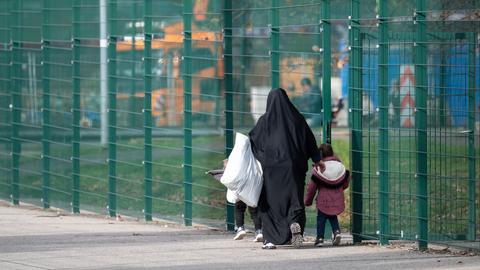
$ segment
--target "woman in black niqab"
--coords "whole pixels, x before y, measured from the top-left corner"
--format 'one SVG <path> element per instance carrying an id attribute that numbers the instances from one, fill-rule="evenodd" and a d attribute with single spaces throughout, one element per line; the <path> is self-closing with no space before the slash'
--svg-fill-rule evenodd
<path id="1" fill-rule="evenodd" d="M 320 156 L 314 135 L 303 117 L 290 101 L 284 89 L 278 88 L 270 91 L 267 100 L 267 106 L 265 114 L 261 116 L 256 125 L 249 133 L 253 153 L 262 165 L 264 181 L 263 187 L 258 206 L 260 211 L 263 224 L 263 235 L 266 243 L 277 245 L 288 244 L 292 238 L 291 225 L 295 223 L 299 224 L 303 233 L 306 219 L 305 215 L 304 196 L 305 177 L 308 169 L 308 159 L 312 159 L 316 163 L 320 161 Z"/>

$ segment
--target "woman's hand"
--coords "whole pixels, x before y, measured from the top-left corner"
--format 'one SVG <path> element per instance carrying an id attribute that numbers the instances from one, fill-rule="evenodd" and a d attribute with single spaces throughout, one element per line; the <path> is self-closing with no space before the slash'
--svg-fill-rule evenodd
<path id="1" fill-rule="evenodd" d="M 325 170 L 325 165 L 323 161 L 321 160 L 317 162 L 314 165 L 314 166 L 317 170 L 319 169 L 321 173 L 322 171 L 322 174 Z"/>

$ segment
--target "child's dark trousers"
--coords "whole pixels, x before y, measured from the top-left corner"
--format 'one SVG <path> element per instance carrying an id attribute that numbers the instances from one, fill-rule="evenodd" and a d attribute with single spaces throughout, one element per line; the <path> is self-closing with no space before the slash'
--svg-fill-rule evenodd
<path id="1" fill-rule="evenodd" d="M 325 214 L 319 210 L 318 209 L 317 218 L 317 238 L 324 238 L 326 221 L 329 220 L 330 224 L 331 224 L 332 230 L 335 234 L 335 232 L 340 232 L 340 228 L 337 216 L 335 215 L 331 216 Z"/>
<path id="2" fill-rule="evenodd" d="M 247 206 L 244 202 L 240 201 L 239 201 L 235 203 L 235 216 L 236 226 L 239 227 L 244 226 L 244 217 Z M 258 213 L 258 209 L 256 208 L 248 207 L 249 212 L 254 224 L 256 230 L 262 229 L 262 223 L 260 217 Z"/>

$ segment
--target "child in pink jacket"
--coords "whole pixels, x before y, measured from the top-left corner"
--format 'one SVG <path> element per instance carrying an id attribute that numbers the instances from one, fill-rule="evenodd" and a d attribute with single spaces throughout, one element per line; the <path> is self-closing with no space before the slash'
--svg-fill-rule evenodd
<path id="1" fill-rule="evenodd" d="M 330 144 L 322 144 L 319 148 L 325 168 L 314 167 L 312 171 L 312 177 L 307 187 L 307 191 L 304 202 L 306 206 L 311 206 L 315 195 L 318 192 L 316 205 L 318 210 L 317 217 L 317 237 L 314 245 L 318 247 L 322 246 L 324 241 L 325 226 L 327 219 L 330 222 L 334 236 L 332 242 L 335 246 L 340 244 L 341 239 L 340 232 L 340 228 L 337 216 L 343 212 L 345 207 L 344 196 L 343 191 L 349 186 L 349 172 L 337 157 L 335 157 L 333 150 Z"/>

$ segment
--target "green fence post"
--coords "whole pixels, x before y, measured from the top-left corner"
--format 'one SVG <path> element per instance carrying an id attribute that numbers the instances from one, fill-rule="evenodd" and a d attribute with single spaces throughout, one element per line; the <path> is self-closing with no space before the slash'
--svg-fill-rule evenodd
<path id="1" fill-rule="evenodd" d="M 476 241 L 476 228 L 477 224 L 476 213 L 476 168 L 475 145 L 475 129 L 476 131 L 475 122 L 476 100 L 475 94 L 476 88 L 475 77 L 476 61 L 475 53 L 477 37 L 475 33 L 469 33 L 467 38 L 468 42 L 468 131 L 469 129 L 468 138 L 468 196 L 469 205 L 468 208 L 468 229 L 467 240 Z"/>
<path id="2" fill-rule="evenodd" d="M 12 128 L 11 138 L 12 156 L 12 170 L 11 197 L 13 205 L 18 205 L 19 203 L 20 192 L 19 187 L 19 165 L 21 150 L 21 144 L 19 140 L 19 127 L 21 119 L 21 93 L 20 95 L 21 88 L 17 80 L 20 73 L 19 67 L 18 51 L 21 47 L 21 44 L 16 39 L 19 35 L 19 25 L 21 20 L 20 16 L 10 16 L 15 19 L 15 24 L 11 32 L 12 34 L 12 65 L 11 69 L 12 87 L 11 96 L 12 104 L 11 108 L 12 112 L 11 124 Z M 20 8 L 20 1 L 14 1 L 13 10 L 18 11 Z"/>
<path id="3" fill-rule="evenodd" d="M 379 49 L 378 72 L 379 112 L 379 136 L 378 159 L 379 190 L 380 207 L 379 211 L 380 229 L 380 243 L 383 245 L 388 244 L 389 226 L 389 186 L 388 163 L 389 159 L 388 150 L 388 102 L 388 53 L 389 49 L 388 42 L 388 25 L 387 0 L 379 0 Z"/>
<path id="4" fill-rule="evenodd" d="M 244 57 L 247 53 L 247 37 L 242 37 L 240 53 L 242 57 L 240 57 L 241 68 L 240 66 L 239 83 L 238 81 L 240 96 L 240 104 L 239 109 L 240 107 L 241 112 L 245 112 L 247 109 L 246 104 L 248 91 L 247 91 L 245 82 L 246 78 L 245 74 L 246 70 L 247 62 L 247 57 Z M 245 118 L 246 118 L 244 113 L 240 113 L 238 117 L 240 118 L 238 122 L 240 127 L 245 127 Z M 247 12 L 249 11 L 244 11 L 241 16 L 242 16 L 241 25 L 246 25 L 247 21 Z M 231 16 L 232 11 L 229 15 Z"/>
<path id="5" fill-rule="evenodd" d="M 272 89 L 280 87 L 280 61 L 279 42 L 280 36 L 279 38 L 280 33 L 279 24 L 279 0 L 271 0 L 271 13 L 272 21 L 270 27 L 271 48 L 270 52 L 271 56 L 271 79 Z"/>
<path id="6" fill-rule="evenodd" d="M 12 26 L 12 14 L 11 16 L 12 2 L 14 1 L 10 1 L 7 5 L 7 10 L 6 10 L 8 18 L 7 27 L 10 28 L 6 31 L 9 31 L 9 42 L 6 46 L 8 53 L 8 58 L 7 62 L 9 66 L 7 70 L 6 78 L 8 78 L 8 85 L 9 89 L 6 94 L 6 98 L 8 98 L 9 110 L 11 110 L 7 113 L 10 115 L 6 118 L 5 124 L 9 123 L 12 128 L 12 114 L 13 110 L 12 95 L 14 87 L 13 74 L 13 66 L 14 68 L 13 59 L 13 42 L 11 24 Z M 9 167 L 10 175 L 9 183 L 10 193 L 10 197 L 13 203 L 13 187 L 12 174 L 13 170 L 12 169 L 13 161 L 12 135 L 13 133 L 11 132 L 9 137 L 7 133 L 5 136 L 10 142 L 10 146 L 9 144 L 10 150 L 10 156 L 12 156 L 12 163 L 4 165 Z M 9 148 L 7 147 L 4 149 L 6 150 Z"/>
<path id="7" fill-rule="evenodd" d="M 192 32 L 191 27 L 193 7 L 192 6 L 192 0 L 183 0 L 183 19 L 184 27 L 183 54 L 184 90 L 184 167 L 184 222 L 186 226 L 192 226 L 192 92 L 191 69 L 191 61 L 190 57 L 191 53 Z"/>
<path id="8" fill-rule="evenodd" d="M 226 124 L 225 131 L 226 157 L 229 156 L 233 147 L 233 93 L 232 95 L 233 87 L 233 77 L 232 72 L 233 72 L 232 49 L 232 0 L 224 0 L 224 35 L 223 39 L 224 45 L 224 59 L 225 71 L 224 75 L 225 91 L 225 114 Z M 234 230 L 234 205 L 227 202 L 226 206 L 227 214 L 226 220 L 227 226 L 227 230 L 232 231 Z"/>
<path id="9" fill-rule="evenodd" d="M 323 35 L 322 42 L 322 47 L 321 51 L 322 53 L 322 97 L 323 105 L 322 103 L 323 122 L 323 126 L 322 139 L 323 143 L 331 143 L 331 46 L 330 42 L 331 38 L 330 10 L 330 0 L 322 0 L 322 17 L 320 23 L 320 31 Z M 328 238 L 329 240 L 331 233 L 330 227 L 327 227 L 325 232 L 327 240 Z"/>
<path id="10" fill-rule="evenodd" d="M 323 110 L 323 143 L 331 143 L 331 99 L 331 35 L 330 12 L 330 0 L 322 0 L 322 15 L 321 26 L 323 30 L 322 49 L 323 56 L 322 73 L 322 88 Z"/>
<path id="11" fill-rule="evenodd" d="M 426 17 L 425 13 L 426 7 L 425 0 L 416 0 L 416 7 L 415 18 L 416 24 L 416 35 L 414 47 L 415 49 L 415 81 L 416 107 L 415 119 L 417 142 L 417 170 L 416 174 L 417 190 L 416 198 L 417 204 L 417 232 L 418 248 L 422 250 L 426 249 L 428 244 L 428 218 L 427 214 L 428 208 L 427 179 L 428 181 L 427 172 L 427 102 L 427 71 L 426 66 L 427 62 L 426 47 L 426 26 L 425 21 Z"/>
<path id="12" fill-rule="evenodd" d="M 116 155 L 116 112 L 116 104 L 117 82 L 117 66 L 116 62 L 117 53 L 116 51 L 117 39 L 115 35 L 117 33 L 116 28 L 116 24 L 117 4 L 116 0 L 110 1 L 107 13 L 107 23 L 110 29 L 108 37 L 108 105 L 109 103 L 108 112 L 109 125 L 108 132 L 108 169 L 109 173 L 108 180 L 109 185 L 108 198 L 109 203 L 108 208 L 109 214 L 112 218 L 116 216 L 117 193 L 116 192 Z"/>
<path id="13" fill-rule="evenodd" d="M 321 80 L 320 82 L 320 78 L 322 63 L 322 56 L 320 48 L 322 45 L 322 37 L 323 29 L 322 25 L 321 12 L 317 12 L 317 21 L 318 25 L 316 26 L 315 41 L 315 45 L 313 45 L 318 47 L 317 52 L 319 52 L 315 54 L 317 64 L 314 65 L 313 84 L 317 86 L 320 86 Z"/>
<path id="14" fill-rule="evenodd" d="M 19 188 L 19 166 L 21 150 L 21 144 L 19 140 L 19 127 L 21 119 L 21 97 L 19 92 L 21 88 L 20 88 L 16 78 L 19 73 L 17 61 L 18 55 L 17 57 L 18 52 L 17 51 L 21 45 L 17 42 L 13 40 L 12 51 L 12 63 L 13 61 L 11 76 L 12 74 L 13 87 L 11 92 L 12 106 L 12 116 L 11 120 L 12 132 L 12 136 L 11 140 L 12 146 L 12 172 L 11 195 L 12 202 L 15 206 L 19 204 L 20 191 Z"/>
<path id="15" fill-rule="evenodd" d="M 352 215 L 352 228 L 353 242 L 357 243 L 361 242 L 362 238 L 363 194 L 363 155 L 362 126 L 362 83 L 361 79 L 362 57 L 362 41 L 360 37 L 360 25 L 359 21 L 360 17 L 360 0 L 351 0 L 351 15 L 349 19 L 350 48 L 349 75 L 349 103 L 351 107 L 349 110 L 349 115 L 351 127 L 351 138 L 350 136 L 351 151 L 352 181 L 351 195 L 352 197 L 351 203 Z"/>
<path id="16" fill-rule="evenodd" d="M 72 43 L 73 62 L 72 71 L 72 115 L 72 213 L 80 213 L 80 101 L 81 97 L 80 82 L 80 41 L 77 37 L 79 36 L 80 32 L 79 28 L 80 12 L 79 10 L 80 0 L 74 0 L 72 4 L 73 18 L 72 25 L 73 23 L 72 36 L 73 34 Z"/>
<path id="17" fill-rule="evenodd" d="M 50 206 L 49 196 L 50 180 L 49 178 L 50 174 L 50 83 L 49 79 L 50 75 L 50 70 L 48 62 L 49 60 L 49 41 L 45 40 L 45 37 L 48 37 L 48 30 L 49 16 L 42 11 L 42 36 L 43 34 L 42 43 L 42 57 L 43 59 L 41 63 L 42 69 L 43 104 L 42 111 L 43 120 L 42 127 L 43 132 L 42 143 L 42 153 L 43 169 L 42 174 L 43 178 L 42 191 L 42 198 L 43 208 L 46 209 Z M 48 3 L 48 0 L 43 0 L 43 8 L 47 7 Z"/>
<path id="18" fill-rule="evenodd" d="M 133 19 L 133 24 L 131 30 L 132 39 L 130 57 L 131 62 L 132 78 L 136 77 L 136 36 L 137 6 L 137 2 L 133 2 L 130 4 L 134 6 L 132 7 Z M 129 123 L 130 127 L 134 128 L 136 124 L 135 117 L 137 115 L 132 112 L 136 111 L 136 102 L 135 98 L 136 88 L 136 80 L 131 79 L 130 83 L 129 104 Z"/>
<path id="19" fill-rule="evenodd" d="M 151 104 L 152 88 L 152 61 L 151 56 L 152 28 L 152 0 L 145 0 L 144 7 L 144 27 L 145 37 L 144 52 L 144 83 L 145 87 L 144 102 L 144 140 L 144 204 L 144 213 L 146 221 L 152 221 L 152 108 Z"/>
<path id="20" fill-rule="evenodd" d="M 12 202 L 15 206 L 19 204 L 20 191 L 19 188 L 19 165 L 21 150 L 21 144 L 19 140 L 19 127 L 21 119 L 21 97 L 19 92 L 21 88 L 20 88 L 16 78 L 19 73 L 17 61 L 18 55 L 17 57 L 18 52 L 16 51 L 20 48 L 21 44 L 13 40 L 12 47 L 12 70 L 11 74 L 13 83 L 12 84 L 13 87 L 11 93 L 12 107 L 11 105 L 12 115 L 11 121 L 12 133 L 11 137 L 12 151 L 12 172 L 11 195 Z"/>

